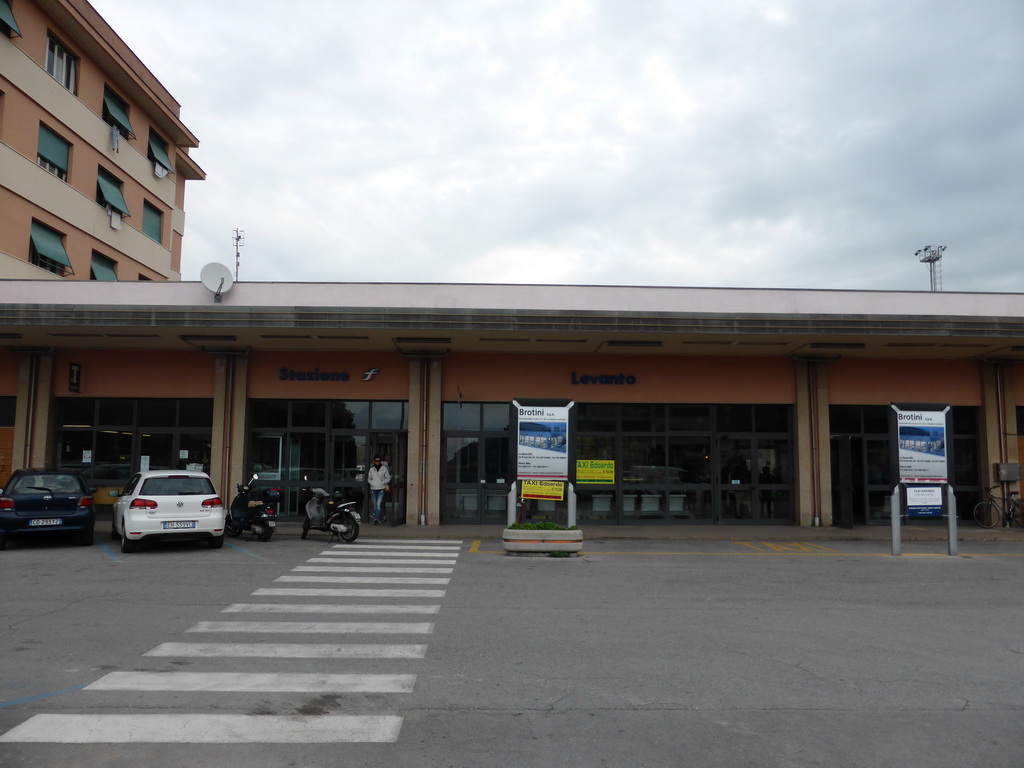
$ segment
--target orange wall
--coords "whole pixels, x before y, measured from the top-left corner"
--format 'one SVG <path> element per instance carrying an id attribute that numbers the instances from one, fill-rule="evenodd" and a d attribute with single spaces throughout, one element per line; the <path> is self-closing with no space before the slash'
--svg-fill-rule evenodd
<path id="1" fill-rule="evenodd" d="M 17 387 L 20 364 L 20 356 L 6 350 L 0 350 L 0 396 L 13 396 L 17 394 Z"/>
<path id="2" fill-rule="evenodd" d="M 54 355 L 53 396 L 77 396 L 68 390 L 70 363 L 81 364 L 81 396 L 96 397 L 210 398 L 214 396 L 215 357 L 204 353 L 138 350 L 60 350 Z"/>
<path id="3" fill-rule="evenodd" d="M 892 402 L 930 402 L 981 406 L 983 397 L 980 369 L 976 361 L 901 360 L 841 359 L 831 364 L 828 369 L 829 399 L 832 404 L 888 404 Z"/>
<path id="4" fill-rule="evenodd" d="M 502 401 L 525 397 L 570 398 L 582 402 L 682 402 L 705 403 L 795 403 L 795 365 L 789 358 L 753 358 L 536 355 L 524 356 L 497 354 L 455 354 L 444 360 L 442 399 L 448 401 L 461 399 L 471 401 Z M 584 376 L 620 376 L 635 376 L 635 384 L 579 384 Z"/>
<path id="5" fill-rule="evenodd" d="M 396 400 L 407 400 L 409 395 L 409 361 L 396 353 L 253 352 L 249 361 L 248 398 L 305 399 Z M 347 381 L 306 380 L 298 378 L 298 374 L 316 374 L 348 374 Z M 364 373 L 376 368 L 380 372 L 369 381 L 363 381 Z M 296 378 L 282 379 L 281 369 L 296 372 Z"/>

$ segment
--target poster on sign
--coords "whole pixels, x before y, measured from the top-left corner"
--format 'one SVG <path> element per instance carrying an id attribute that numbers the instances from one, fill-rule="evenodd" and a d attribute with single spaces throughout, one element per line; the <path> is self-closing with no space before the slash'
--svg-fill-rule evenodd
<path id="1" fill-rule="evenodd" d="M 896 415 L 898 466 L 900 483 L 947 483 L 949 476 L 949 458 L 947 448 L 947 422 L 948 406 L 941 409 L 908 408 L 893 405 Z"/>
<path id="2" fill-rule="evenodd" d="M 522 478 L 553 480 L 567 480 L 569 476 L 568 450 L 569 444 L 569 411 L 571 406 L 525 405 L 513 401 L 518 420 L 517 427 L 517 477 Z"/>

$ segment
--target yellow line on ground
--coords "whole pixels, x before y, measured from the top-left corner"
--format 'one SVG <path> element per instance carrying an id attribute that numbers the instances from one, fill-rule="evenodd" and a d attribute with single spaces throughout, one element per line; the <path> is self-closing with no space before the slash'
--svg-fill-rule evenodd
<path id="1" fill-rule="evenodd" d="M 481 544 L 481 540 L 474 540 L 470 548 L 469 548 L 468 552 L 473 553 L 478 552 Z"/>

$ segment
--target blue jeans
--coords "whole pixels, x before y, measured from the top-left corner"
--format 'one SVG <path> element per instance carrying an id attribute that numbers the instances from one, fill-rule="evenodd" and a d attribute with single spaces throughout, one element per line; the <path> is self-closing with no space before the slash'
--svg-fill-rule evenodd
<path id="1" fill-rule="evenodd" d="M 382 519 L 382 504 L 385 491 L 383 488 L 379 490 L 371 490 L 373 505 L 373 517 L 378 520 Z"/>

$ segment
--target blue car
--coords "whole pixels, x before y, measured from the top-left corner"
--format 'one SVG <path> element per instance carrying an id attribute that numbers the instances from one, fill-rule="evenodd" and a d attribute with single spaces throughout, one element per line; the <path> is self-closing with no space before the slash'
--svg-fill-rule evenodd
<path id="1" fill-rule="evenodd" d="M 92 496 L 79 475 L 69 471 L 21 469 L 15 471 L 0 492 L 0 549 L 4 549 L 8 538 L 14 535 L 31 536 L 56 533 L 73 534 L 80 545 L 92 545 L 95 522 L 95 510 Z"/>

